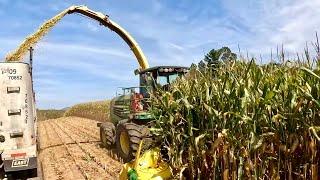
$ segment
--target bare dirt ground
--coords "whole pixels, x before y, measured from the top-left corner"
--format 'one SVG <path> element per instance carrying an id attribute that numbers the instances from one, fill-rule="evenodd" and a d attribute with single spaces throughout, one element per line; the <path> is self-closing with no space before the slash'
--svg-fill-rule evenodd
<path id="1" fill-rule="evenodd" d="M 43 121 L 38 122 L 38 129 L 40 145 L 40 158 L 42 169 L 43 178 L 46 179 L 116 179 L 121 169 L 121 163 L 118 161 L 116 156 L 112 152 L 100 147 L 99 138 L 99 130 L 97 126 L 97 121 L 75 117 L 64 117 L 62 118 Z"/>

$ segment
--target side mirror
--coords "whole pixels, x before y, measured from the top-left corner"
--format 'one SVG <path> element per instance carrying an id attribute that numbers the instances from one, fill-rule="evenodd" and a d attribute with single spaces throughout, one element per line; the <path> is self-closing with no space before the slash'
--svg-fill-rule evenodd
<path id="1" fill-rule="evenodd" d="M 140 69 L 136 69 L 135 71 L 134 69 L 134 74 L 136 75 L 140 74 L 141 70 L 140 72 Z"/>

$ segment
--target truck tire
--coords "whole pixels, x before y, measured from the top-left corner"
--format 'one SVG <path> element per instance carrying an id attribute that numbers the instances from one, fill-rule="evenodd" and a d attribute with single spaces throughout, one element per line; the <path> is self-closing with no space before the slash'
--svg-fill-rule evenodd
<path id="1" fill-rule="evenodd" d="M 113 123 L 109 122 L 104 122 L 106 123 L 102 123 L 100 127 L 100 138 L 102 147 L 107 147 L 105 148 L 111 149 L 115 144 L 115 127 Z"/>
<path id="2" fill-rule="evenodd" d="M 134 124 L 136 123 L 120 123 L 117 125 L 116 134 L 116 145 L 117 151 L 119 155 L 123 160 L 124 162 L 128 162 L 135 158 L 137 149 L 138 151 L 139 144 L 141 140 L 146 134 L 146 127 L 142 125 Z"/>

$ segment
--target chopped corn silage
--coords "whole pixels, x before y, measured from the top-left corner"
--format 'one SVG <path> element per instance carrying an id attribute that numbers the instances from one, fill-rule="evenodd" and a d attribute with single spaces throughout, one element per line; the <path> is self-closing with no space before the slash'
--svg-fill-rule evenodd
<path id="1" fill-rule="evenodd" d="M 33 46 L 43 38 L 67 13 L 68 11 L 68 9 L 66 9 L 47 21 L 42 25 L 40 26 L 36 32 L 30 35 L 12 52 L 8 54 L 7 55 L 5 59 L 6 59 L 6 62 L 21 61 L 26 53 L 28 52 L 29 47 Z"/>

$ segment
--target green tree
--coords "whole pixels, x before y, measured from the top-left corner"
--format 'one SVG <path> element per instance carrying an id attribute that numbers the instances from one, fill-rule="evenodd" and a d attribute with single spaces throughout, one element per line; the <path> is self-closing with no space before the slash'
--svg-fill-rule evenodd
<path id="1" fill-rule="evenodd" d="M 210 67 L 216 68 L 219 67 L 220 63 L 224 61 L 236 60 L 237 59 L 237 55 L 230 50 L 231 49 L 227 47 L 223 47 L 221 48 L 216 50 L 214 49 L 210 50 L 209 53 L 207 53 L 202 61 L 200 61 L 198 65 L 200 69 L 204 67 L 206 65 Z"/>

